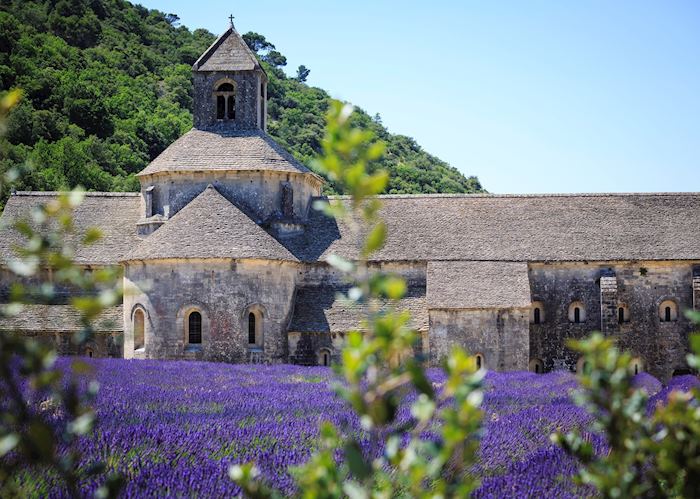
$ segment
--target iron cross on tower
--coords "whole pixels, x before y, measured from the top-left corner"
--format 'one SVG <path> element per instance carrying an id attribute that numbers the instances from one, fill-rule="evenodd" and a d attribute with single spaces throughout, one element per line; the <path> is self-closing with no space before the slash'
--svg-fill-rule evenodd
<path id="1" fill-rule="evenodd" d="M 229 16 L 230 26 L 232 28 L 234 28 L 234 24 L 233 19 L 234 21 L 234 17 L 232 14 Z"/>

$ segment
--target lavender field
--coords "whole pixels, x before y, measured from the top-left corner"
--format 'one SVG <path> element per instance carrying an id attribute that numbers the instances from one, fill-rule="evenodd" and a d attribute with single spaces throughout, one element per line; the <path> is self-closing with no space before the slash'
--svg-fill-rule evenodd
<path id="1" fill-rule="evenodd" d="M 341 427 L 359 428 L 358 422 L 342 401 L 334 395 L 330 386 L 333 375 L 328 368 L 274 367 L 190 362 L 105 360 L 90 360 L 101 386 L 97 402 L 99 421 L 96 432 L 81 443 L 86 462 L 98 459 L 129 477 L 124 497 L 218 497 L 236 495 L 237 489 L 227 477 L 229 464 L 255 460 L 269 484 L 288 492 L 293 492 L 293 482 L 286 468 L 305 462 L 315 444 L 320 421 L 329 420 Z M 569 392 L 577 386 L 573 375 L 566 373 L 537 374 L 518 372 L 487 374 L 484 406 L 486 430 L 481 447 L 479 464 L 471 471 L 481 476 L 482 484 L 475 497 L 568 497 L 591 494 L 590 490 L 577 489 L 571 478 L 576 464 L 549 443 L 549 434 L 556 430 L 586 429 L 590 418 L 570 401 Z M 61 496 L 51 478 L 40 473 L 28 471 L 22 478 L 25 495 L 34 497 Z M 668 390 L 652 377 L 642 373 L 637 381 L 652 394 L 664 395 Z M 673 384 L 684 387 L 697 382 L 694 377 L 675 378 Z M 98 484 L 85 483 L 84 492 L 88 495 Z M 440 375 L 433 372 L 433 381 L 439 385 Z M 400 417 L 410 417 L 405 408 Z"/>

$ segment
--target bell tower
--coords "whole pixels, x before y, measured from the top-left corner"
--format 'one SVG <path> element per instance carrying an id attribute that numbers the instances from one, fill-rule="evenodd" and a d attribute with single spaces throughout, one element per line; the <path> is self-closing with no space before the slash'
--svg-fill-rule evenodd
<path id="1" fill-rule="evenodd" d="M 196 129 L 207 130 L 235 131 L 242 130 L 266 130 L 267 96 L 267 76 L 256 57 L 236 30 L 231 15 L 229 28 L 211 45 L 193 65 L 194 95 L 194 125 Z"/>

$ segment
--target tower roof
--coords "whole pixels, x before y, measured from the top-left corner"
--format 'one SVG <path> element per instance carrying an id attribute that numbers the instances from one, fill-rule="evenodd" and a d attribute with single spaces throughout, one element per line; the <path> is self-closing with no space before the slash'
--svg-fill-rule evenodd
<path id="1" fill-rule="evenodd" d="M 193 65 L 193 71 L 247 71 L 258 70 L 264 72 L 255 55 L 247 45 L 239 33 L 231 26 L 205 51 Z"/>
<path id="2" fill-rule="evenodd" d="M 174 142 L 137 175 L 142 176 L 164 172 L 219 171 L 239 171 L 264 170 L 288 173 L 306 173 L 315 175 L 263 132 L 259 130 L 237 131 L 207 131 L 193 128 Z"/>
<path id="3" fill-rule="evenodd" d="M 138 245 L 124 260 L 191 259 L 230 258 L 237 259 L 262 259 L 284 261 L 298 261 L 295 257 L 274 238 L 219 193 L 211 184 L 203 192 L 176 214 L 165 224 Z"/>

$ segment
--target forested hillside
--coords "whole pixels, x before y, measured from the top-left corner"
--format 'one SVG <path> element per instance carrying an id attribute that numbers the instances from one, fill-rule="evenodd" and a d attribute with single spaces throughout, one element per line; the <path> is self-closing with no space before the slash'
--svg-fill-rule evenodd
<path id="1" fill-rule="evenodd" d="M 201 28 L 193 31 L 179 24 L 178 17 L 119 0 L 0 0 L 0 87 L 3 91 L 17 86 L 24 91 L 24 99 L 12 115 L 1 148 L 0 172 L 16 165 L 30 165 L 29 169 L 17 185 L 18 189 L 53 190 L 80 184 L 91 190 L 138 190 L 138 182 L 134 176 L 174 140 L 192 126 L 191 64 L 214 41 L 215 35 Z M 305 164 L 319 151 L 329 96 L 324 90 L 306 85 L 308 69 L 300 67 L 295 77 L 287 77 L 282 68 L 286 63 L 284 56 L 260 34 L 248 33 L 243 38 L 258 54 L 269 76 L 269 133 Z M 355 118 L 361 125 L 372 129 L 389 144 L 383 164 L 391 173 L 389 193 L 474 192 L 482 189 L 476 177 L 465 178 L 459 171 L 427 153 L 411 138 L 388 133 L 379 120 L 360 111 Z M 9 194 L 0 192 L 0 207 Z M 335 192 L 334 186 L 328 185 L 328 192 Z"/>

